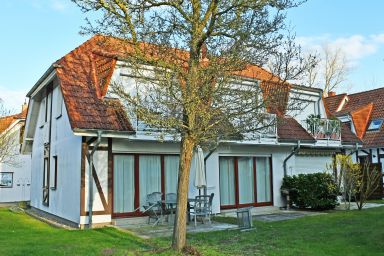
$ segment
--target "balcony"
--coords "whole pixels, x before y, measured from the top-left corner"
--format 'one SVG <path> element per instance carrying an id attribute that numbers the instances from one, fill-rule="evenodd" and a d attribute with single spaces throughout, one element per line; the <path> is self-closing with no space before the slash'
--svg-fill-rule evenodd
<path id="1" fill-rule="evenodd" d="M 317 140 L 341 140 L 341 124 L 339 120 L 333 120 L 329 119 L 312 117 L 310 115 L 303 123 L 303 127 L 305 127 L 308 132 Z"/>

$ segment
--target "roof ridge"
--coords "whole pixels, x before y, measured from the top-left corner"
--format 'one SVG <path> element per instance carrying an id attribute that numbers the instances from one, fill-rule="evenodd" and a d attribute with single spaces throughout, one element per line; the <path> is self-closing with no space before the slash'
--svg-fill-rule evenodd
<path id="1" fill-rule="evenodd" d="M 359 92 L 348 94 L 348 96 L 353 95 L 362 94 L 370 92 L 377 90 L 381 90 L 384 89 L 384 87 L 380 87 L 378 88 L 377 88 L 369 90 Z"/>

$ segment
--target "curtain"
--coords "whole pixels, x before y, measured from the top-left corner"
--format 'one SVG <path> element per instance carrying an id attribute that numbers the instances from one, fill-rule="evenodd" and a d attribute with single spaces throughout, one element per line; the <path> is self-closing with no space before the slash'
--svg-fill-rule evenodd
<path id="1" fill-rule="evenodd" d="M 145 204 L 147 195 L 153 192 L 161 192 L 161 165 L 160 156 L 156 155 L 139 155 L 139 185 L 140 205 Z"/>
<path id="2" fill-rule="evenodd" d="M 134 186 L 134 157 L 130 155 L 115 155 L 114 158 L 114 194 L 113 198 L 114 202 L 114 213 L 118 213 L 133 212 L 134 210 L 135 184 Z"/>
<path id="3" fill-rule="evenodd" d="M 239 199 L 239 203 L 242 204 L 254 203 L 255 202 L 254 193 L 254 181 L 253 162 L 253 158 L 249 157 L 239 157 L 238 160 L 238 175 Z"/>
<path id="4" fill-rule="evenodd" d="M 271 202 L 271 192 L 270 173 L 269 158 L 256 158 L 256 167 L 257 189 L 257 202 Z"/>
<path id="5" fill-rule="evenodd" d="M 179 156 L 164 156 L 165 186 L 165 193 L 177 193 L 178 174 L 179 168 Z"/>
<path id="6" fill-rule="evenodd" d="M 220 199 L 221 205 L 235 205 L 235 189 L 234 168 L 234 159 L 232 158 L 225 157 L 221 157 L 219 161 L 220 183 Z"/>

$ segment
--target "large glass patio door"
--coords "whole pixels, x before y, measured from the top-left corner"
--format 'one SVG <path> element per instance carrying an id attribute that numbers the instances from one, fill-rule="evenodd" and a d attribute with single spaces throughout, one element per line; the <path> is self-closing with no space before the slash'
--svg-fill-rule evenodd
<path id="1" fill-rule="evenodd" d="M 134 155 L 114 155 L 114 175 L 113 188 L 114 192 L 113 197 L 113 213 L 120 213 L 133 212 L 134 210 L 135 187 L 134 180 Z"/>

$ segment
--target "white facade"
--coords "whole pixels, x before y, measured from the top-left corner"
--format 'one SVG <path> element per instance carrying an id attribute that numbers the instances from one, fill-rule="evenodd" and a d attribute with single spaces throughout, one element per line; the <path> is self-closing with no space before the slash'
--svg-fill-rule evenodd
<path id="1" fill-rule="evenodd" d="M 27 119 L 34 113 L 38 113 L 36 117 L 37 122 L 34 131 L 29 130 L 28 132 L 34 135 L 27 134 L 26 140 L 30 139 L 29 136 L 33 139 L 32 154 L 32 165 L 31 206 L 62 218 L 78 223 L 80 219 L 79 213 L 80 211 L 80 179 L 81 157 L 81 137 L 75 136 L 72 131 L 64 104 L 57 101 L 63 101 L 58 84 L 54 81 L 52 92 L 48 95 L 48 108 L 46 107 L 47 96 L 43 93 L 31 99 L 30 108 Z M 48 204 L 43 204 L 43 186 L 45 170 L 49 170 L 49 181 L 46 180 L 45 186 L 48 193 Z M 48 154 L 44 155 L 44 147 L 50 140 L 50 149 Z M 49 159 L 49 168 L 44 168 L 45 159 Z M 53 99 L 53 105 L 50 104 L 51 98 Z M 45 120 L 46 108 L 48 112 Z M 53 110 L 49 111 L 51 105 Z M 51 132 L 49 131 L 51 123 Z M 51 139 L 48 138 L 51 133 Z M 57 183 L 55 187 L 55 179 Z"/>
<path id="2" fill-rule="evenodd" d="M 16 146 L 14 150 L 18 153 L 12 164 L 0 163 L 0 179 L 4 179 L 4 181 L 8 181 L 12 182 L 4 186 L 0 186 L 0 203 L 4 203 L 24 201 L 30 201 L 31 171 L 31 159 L 30 155 L 23 155 L 19 154 L 20 148 L 20 136 L 21 130 L 24 125 L 24 121 L 16 120 L 11 125 L 10 129 Z"/>
<path id="3" fill-rule="evenodd" d="M 24 149 L 32 151 L 32 172 L 31 203 L 33 207 L 67 220 L 79 226 L 88 224 L 89 196 L 89 154 L 95 145 L 95 131 L 73 131 L 69 119 L 58 84 L 53 71 L 36 89 L 31 95 L 26 132 Z M 260 138 L 256 141 L 224 141 L 212 152 L 204 152 L 207 157 L 206 162 L 207 195 L 214 193 L 213 204 L 213 213 L 219 213 L 224 209 L 235 209 L 246 205 L 263 206 L 271 205 L 279 207 L 285 204 L 280 192 L 281 183 L 284 176 L 284 162 L 286 162 L 287 175 L 323 171 L 332 158 L 331 154 L 325 155 L 304 156 L 292 154 L 296 147 L 307 148 L 320 152 L 325 149 L 337 151 L 342 147 L 341 140 L 301 144 L 296 139 L 289 142 L 280 142 L 277 137 Z M 166 137 L 162 143 L 154 136 L 139 131 L 135 134 L 114 133 L 110 131 L 101 131 L 102 140 L 93 156 L 93 177 L 92 186 L 93 223 L 111 223 L 114 218 L 139 216 L 137 209 L 142 205 L 142 199 L 146 192 L 167 192 L 167 184 L 173 184 L 178 175 L 167 173 L 167 168 L 175 168 L 167 165 L 166 160 L 179 155 L 179 142 Z M 303 108 L 295 110 L 291 113 L 300 124 L 311 114 L 325 118 L 325 113 L 321 96 L 321 90 L 311 89 L 295 86 L 290 95 L 290 101 L 305 101 L 297 104 Z M 129 70 L 118 65 L 112 77 L 112 81 L 119 81 L 129 85 L 132 92 L 135 90 L 135 80 L 125 75 Z M 189 198 L 200 194 L 193 184 L 195 173 L 194 160 L 193 159 L 190 175 Z M 220 169 L 228 159 L 228 178 Z M 224 187 L 224 179 L 229 181 L 229 187 Z M 157 173 L 155 178 L 148 175 L 149 172 Z M 253 184 L 253 191 L 246 185 L 242 184 Z M 234 194 L 228 195 L 229 188 Z M 260 183 L 263 178 L 266 184 Z M 131 120 L 135 128 L 135 120 Z M 224 201 L 232 201 L 224 205 Z"/>

